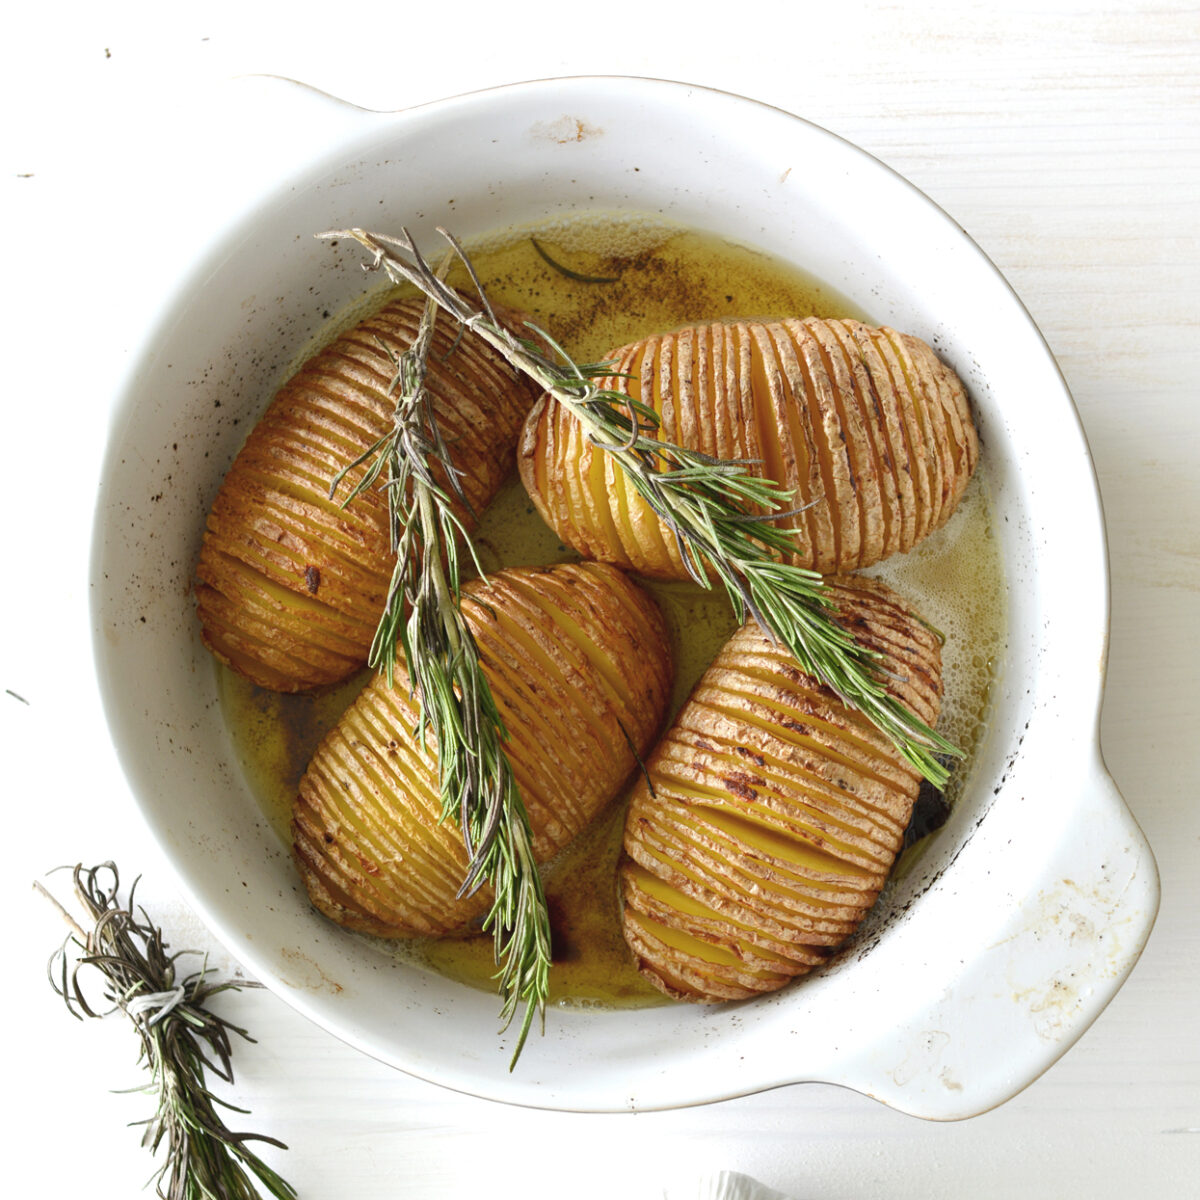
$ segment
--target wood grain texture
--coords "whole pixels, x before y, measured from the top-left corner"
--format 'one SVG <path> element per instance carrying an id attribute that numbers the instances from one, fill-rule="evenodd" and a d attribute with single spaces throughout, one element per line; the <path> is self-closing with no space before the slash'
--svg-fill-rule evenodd
<path id="1" fill-rule="evenodd" d="M 16 13 L 2 54 L 14 109 L 2 183 L 16 229 L 7 262 L 21 288 L 10 364 L 9 446 L 45 446 L 45 363 L 64 363 L 61 324 L 44 320 L 76 278 L 39 231 L 69 230 L 104 298 L 70 334 L 71 361 L 86 363 L 92 388 L 61 389 L 55 410 L 88 456 L 73 495 L 47 493 L 32 456 L 11 464 L 11 496 L 41 498 L 36 526 L 7 511 L 3 542 L 10 560 L 39 564 L 39 586 L 5 589 L 4 688 L 0 709 L 10 795 L 39 798 L 9 809 L 20 857 L 4 891 L 21 921 L 18 969 L 1 1003 L 23 1033 L 9 1060 L 19 1105 L 7 1175 L 12 1195 L 128 1200 L 151 1169 L 127 1123 L 147 1114 L 141 1097 L 108 1094 L 139 1082 L 128 1035 L 111 1023 L 75 1024 L 50 1001 L 42 966 L 61 928 L 30 900 L 27 879 L 58 862 L 113 857 L 146 874 L 143 897 L 179 946 L 210 950 L 215 970 L 235 961 L 191 916 L 166 860 L 144 835 L 89 689 L 75 701 L 71 753 L 89 764 L 88 787 L 46 789 L 45 764 L 63 757 L 63 724 L 53 696 L 88 636 L 84 574 L 89 535 L 79 496 L 93 491 L 107 418 L 103 399 L 122 377 L 137 330 L 157 320 L 166 277 L 152 237 L 132 241 L 131 225 L 197 240 L 255 179 L 219 180 L 224 142 L 255 137 L 264 180 L 286 168 L 248 114 L 215 103 L 232 75 L 263 71 L 300 79 L 366 107 L 394 109 L 465 89 L 554 74 L 627 73 L 675 77 L 750 95 L 808 117 L 881 157 L 950 211 L 1007 275 L 1041 326 L 1075 394 L 1105 499 L 1112 570 L 1112 631 L 1102 734 L 1108 764 L 1155 849 L 1163 881 L 1163 910 L 1139 967 L 1105 1013 L 1063 1060 L 1023 1094 L 994 1112 L 958 1125 L 924 1125 L 843 1090 L 810 1084 L 682 1112 L 601 1117 L 507 1109 L 407 1079 L 340 1044 L 263 991 L 228 997 L 224 1011 L 260 1039 L 235 1050 L 238 1086 L 222 1093 L 254 1112 L 244 1125 L 282 1138 L 292 1149 L 267 1154 L 308 1196 L 390 1200 L 399 1186 L 419 1200 L 516 1194 L 511 1146 L 539 1146 L 520 1172 L 525 1195 L 595 1197 L 660 1198 L 669 1182 L 721 1167 L 745 1171 L 799 1199 L 1081 1196 L 1105 1200 L 1195 1193 L 1200 1170 L 1200 691 L 1200 406 L 1195 399 L 1200 370 L 1200 12 L 1195 4 L 1049 0 L 1033 5 L 867 3 L 852 7 L 759 0 L 751 26 L 771 39 L 716 37 L 709 21 L 681 21 L 677 6 L 610 0 L 603 28 L 637 30 L 598 49 L 594 12 L 533 0 L 520 14 L 473 8 L 452 54 L 407 54 L 403 72 L 371 60 L 371 46 L 330 22 L 217 2 L 204 11 L 98 6 L 70 14 L 30 4 Z M 406 45 L 445 46 L 446 14 L 433 6 L 404 11 Z M 394 29 L 395 7 L 362 0 L 353 19 L 362 29 Z M 188 207 L 207 185 L 208 208 Z"/>

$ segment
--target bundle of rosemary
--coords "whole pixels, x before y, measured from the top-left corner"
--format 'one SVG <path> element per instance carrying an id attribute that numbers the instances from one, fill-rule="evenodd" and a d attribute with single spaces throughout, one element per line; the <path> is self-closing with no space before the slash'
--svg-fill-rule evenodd
<path id="1" fill-rule="evenodd" d="M 170 953 L 162 932 L 135 903 L 136 881 L 122 904 L 118 869 L 111 861 L 88 869 L 76 864 L 73 873 L 75 893 L 89 927 L 85 928 L 38 882 L 33 886 L 56 907 L 73 932 L 50 962 L 50 982 L 73 1016 L 83 1020 L 121 1011 L 131 1020 L 140 1040 L 140 1059 L 152 1076 L 142 1090 L 156 1097 L 156 1112 L 146 1122 L 143 1143 L 153 1154 L 165 1147 L 165 1160 L 154 1177 L 161 1200 L 258 1200 L 260 1187 L 277 1200 L 295 1200 L 296 1191 L 247 1146 L 252 1140 L 287 1149 L 273 1137 L 230 1131 L 217 1109 L 245 1112 L 215 1097 L 206 1081 L 207 1071 L 232 1084 L 232 1033 L 253 1042 L 245 1030 L 209 1010 L 208 1001 L 222 992 L 260 985 L 246 981 L 211 982 L 204 968 L 183 976 L 177 965 L 187 951 Z M 90 971 L 99 974 L 106 1009 L 95 1008 L 83 980 Z"/>
<path id="2" fill-rule="evenodd" d="M 949 773 L 940 758 L 959 752 L 892 697 L 878 671 L 878 656 L 855 641 L 834 619 L 819 574 L 784 562 L 792 533 L 774 522 L 791 515 L 788 494 L 775 482 L 753 476 L 750 463 L 717 459 L 657 438 L 658 416 L 646 404 L 603 386 L 612 364 L 577 364 L 548 333 L 530 324 L 530 338 L 519 338 L 499 322 L 468 256 L 450 232 L 439 230 L 471 279 L 478 303 L 445 284 L 442 270 L 433 270 L 407 231 L 391 236 L 351 229 L 322 233 L 320 238 L 354 238 L 373 255 L 365 270 L 384 270 L 393 282 L 414 285 L 428 299 L 422 334 L 396 364 L 394 429 L 352 465 L 372 461 L 361 487 L 374 486 L 384 471 L 397 563 L 386 607 L 372 651 L 371 665 L 391 673 L 398 651 L 403 653 L 418 704 L 422 731 L 432 733 L 439 751 L 444 816 L 456 816 L 471 857 L 463 892 L 490 881 L 496 897 L 486 922 L 495 939 L 505 1023 L 526 1003 L 513 1063 L 547 994 L 550 946 L 545 900 L 530 848 L 528 821 L 503 750 L 505 734 L 459 607 L 459 561 L 472 545 L 452 511 L 452 500 L 463 500 L 424 388 L 424 367 L 436 308 L 453 318 L 466 333 L 481 338 L 573 415 L 592 444 L 612 458 L 674 537 L 691 579 L 705 589 L 719 579 L 740 622 L 749 614 L 801 667 L 866 716 L 925 778 L 940 787 Z"/>

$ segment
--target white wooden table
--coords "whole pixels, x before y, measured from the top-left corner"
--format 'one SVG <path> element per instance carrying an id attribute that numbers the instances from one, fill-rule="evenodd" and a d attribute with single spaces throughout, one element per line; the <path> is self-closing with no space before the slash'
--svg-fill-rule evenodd
<path id="1" fill-rule="evenodd" d="M 255 71 L 297 78 L 366 107 L 390 109 L 512 80 L 571 74 L 638 74 L 683 79 L 753 96 L 810 118 L 878 155 L 946 207 L 1006 273 L 1040 324 L 1072 387 L 1093 449 L 1109 520 L 1113 612 L 1109 679 L 1102 731 L 1107 761 L 1157 854 L 1164 890 L 1158 926 L 1132 979 L 1081 1042 L 1043 1078 L 1001 1109 L 957 1125 L 927 1125 L 840 1089 L 811 1084 L 690 1111 L 612 1117 L 529 1112 L 462 1097 L 404 1077 L 347 1049 L 265 992 L 241 993 L 223 1009 L 260 1039 L 237 1051 L 238 1083 L 229 1098 L 253 1110 L 245 1126 L 281 1137 L 292 1149 L 272 1157 L 305 1197 L 602 1196 L 653 1197 L 703 1171 L 740 1169 L 795 1197 L 1129 1196 L 1200 1195 L 1200 249 L 1200 9 L 1179 4 L 1097 5 L 1050 0 L 1015 11 L 995 5 L 814 5 L 766 0 L 708 15 L 707 7 L 611 0 L 599 10 L 548 3 L 448 9 L 365 2 L 346 9 L 241 3 L 176 14 L 161 5 L 23 6 L 0 50 L 6 94 L 2 183 L 5 222 L 4 521 L 0 674 L 5 823 L 4 910 L 17 947 L 2 997 L 7 1081 L 5 1195 L 135 1197 L 152 1166 L 125 1123 L 146 1115 L 146 1098 L 107 1094 L 139 1082 L 131 1034 L 116 1023 L 72 1023 L 40 975 L 60 928 L 28 884 L 51 865 L 111 858 L 144 875 L 143 899 L 177 945 L 210 949 L 218 969 L 231 963 L 179 899 L 169 872 L 136 820 L 111 757 L 91 681 L 85 610 L 87 547 L 99 443 L 116 379 L 173 274 L 169 248 L 138 242 L 139 208 L 170 204 L 191 222 L 190 185 L 212 162 L 188 157 L 185 131 L 232 75 Z"/>

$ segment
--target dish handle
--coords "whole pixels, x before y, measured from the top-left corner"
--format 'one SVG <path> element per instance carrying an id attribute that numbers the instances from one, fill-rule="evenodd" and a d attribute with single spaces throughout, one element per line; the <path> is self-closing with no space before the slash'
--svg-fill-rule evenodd
<path id="1" fill-rule="evenodd" d="M 248 73 L 220 80 L 198 106 L 204 125 L 214 139 L 213 159 L 244 196 L 258 194 L 249 188 L 245 176 L 269 185 L 289 178 L 297 163 L 311 160 L 313 147 L 340 145 L 351 131 L 385 115 L 365 109 L 304 83 L 282 76 Z"/>
<path id="2" fill-rule="evenodd" d="M 1004 913 L 983 951 L 950 966 L 944 959 L 910 964 L 917 975 L 952 980 L 933 1002 L 916 1008 L 859 1062 L 857 1077 L 838 1080 L 897 1109 L 930 1120 L 955 1120 L 980 1114 L 1011 1098 L 1037 1079 L 1073 1045 L 1118 991 L 1141 955 L 1157 914 L 1161 886 L 1153 853 L 1097 752 L 1080 782 L 1076 802 L 1061 806 L 1070 827 L 1048 841 L 1053 851 L 1017 890 L 994 873 L 972 898 L 952 897 L 968 914 L 986 904 Z M 1037 827 L 1034 797 L 1012 805 L 997 804 L 985 824 L 988 846 L 971 846 L 1004 862 L 1006 845 Z"/>

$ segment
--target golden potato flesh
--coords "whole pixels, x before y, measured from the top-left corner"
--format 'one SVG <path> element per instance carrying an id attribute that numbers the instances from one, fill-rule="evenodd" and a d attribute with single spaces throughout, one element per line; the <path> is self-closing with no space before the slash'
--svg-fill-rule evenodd
<path id="1" fill-rule="evenodd" d="M 606 355 L 616 368 L 604 386 L 641 400 L 660 415 L 659 437 L 718 458 L 750 460 L 754 472 L 777 482 L 793 494 L 788 506 L 805 510 L 779 522 L 796 530 L 793 562 L 826 574 L 866 567 L 914 545 L 946 521 L 960 499 L 978 456 L 978 443 L 964 389 L 955 374 L 920 339 L 855 321 L 808 318 L 767 322 L 739 321 L 695 326 L 637 342 Z M 522 480 L 544 519 L 578 552 L 654 577 L 687 578 L 676 542 L 606 454 L 594 449 L 567 411 L 544 397 L 528 417 L 519 455 Z"/>
<path id="2" fill-rule="evenodd" d="M 618 570 L 602 564 L 506 569 L 466 587 L 462 610 L 478 643 L 482 665 L 509 736 L 505 747 L 530 820 L 538 862 L 552 858 L 614 797 L 635 766 L 634 748 L 643 756 L 662 722 L 673 676 L 667 632 L 656 604 Z M 299 787 L 292 822 L 294 856 L 314 904 L 329 917 L 353 929 L 382 936 L 436 935 L 456 930 L 483 912 L 491 899 L 487 888 L 466 900 L 455 896 L 466 874 L 467 854 L 456 823 L 440 820 L 436 751 L 415 741 L 416 708 L 402 664 L 392 689 L 381 676 L 369 685 L 319 747 Z"/>
<path id="3" fill-rule="evenodd" d="M 259 685 L 279 691 L 295 691 L 340 681 L 365 664 L 393 570 L 384 493 L 375 486 L 344 508 L 340 505 L 367 468 L 352 471 L 333 501 L 328 492 L 335 475 L 391 429 L 394 398 L 388 394 L 397 356 L 411 345 L 420 323 L 422 299 L 394 301 L 310 359 L 279 391 L 233 463 L 210 512 L 197 571 L 198 613 L 205 643 L 216 656 Z M 518 432 L 534 397 L 528 384 L 477 338 L 458 339 L 458 327 L 446 318 L 436 324 L 427 382 L 441 429 L 471 508 L 481 513 L 509 472 Z"/>
<path id="4" fill-rule="evenodd" d="M 625 936 L 643 974 L 670 997 L 705 1002 L 739 999 L 772 990 L 819 964 L 853 932 L 879 893 L 901 844 L 921 779 L 887 739 L 825 687 L 799 670 L 790 655 L 750 622 L 724 646 L 647 762 L 648 780 L 637 785 L 626 820 L 620 882 Z M 883 654 L 891 692 L 931 727 L 936 722 L 941 698 L 940 650 L 936 638 L 885 585 L 867 578 L 831 578 L 828 588 L 843 624 L 858 640 Z"/>

